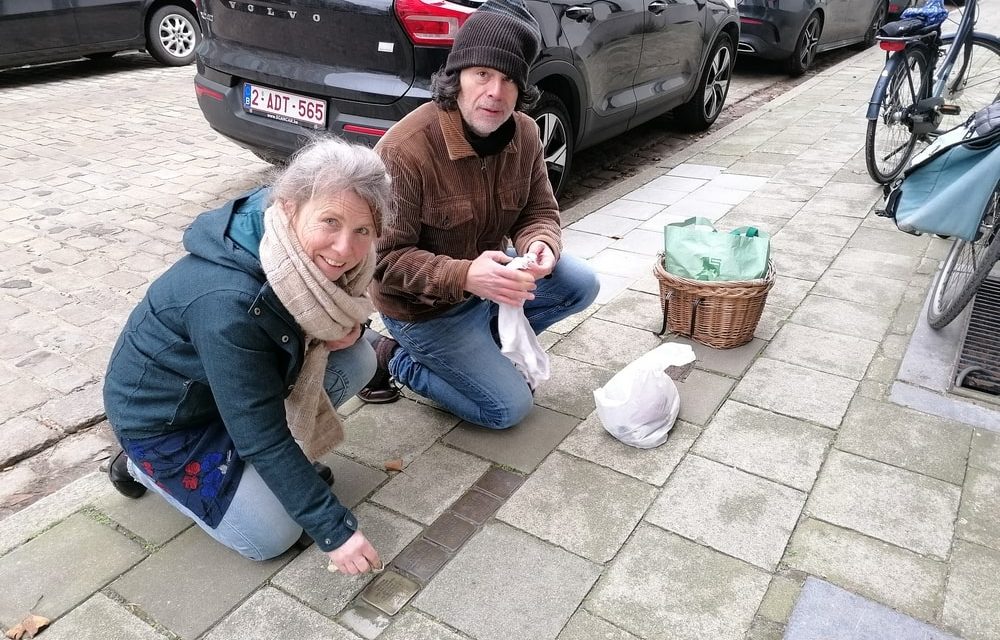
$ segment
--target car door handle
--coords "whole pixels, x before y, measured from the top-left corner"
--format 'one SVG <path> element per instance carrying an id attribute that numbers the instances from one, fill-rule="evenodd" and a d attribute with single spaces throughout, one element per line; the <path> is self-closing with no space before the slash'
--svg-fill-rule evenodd
<path id="1" fill-rule="evenodd" d="M 586 21 L 590 22 L 594 20 L 593 10 L 591 7 L 583 6 L 573 6 L 565 9 L 565 16 L 578 22 Z"/>
<path id="2" fill-rule="evenodd" d="M 663 0 L 654 0 L 648 4 L 648 10 L 654 14 L 658 15 L 666 10 L 668 3 Z"/>

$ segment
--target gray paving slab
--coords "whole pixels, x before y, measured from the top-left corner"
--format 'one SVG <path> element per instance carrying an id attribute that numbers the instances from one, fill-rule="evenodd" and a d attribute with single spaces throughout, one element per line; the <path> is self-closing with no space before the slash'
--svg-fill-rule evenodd
<path id="1" fill-rule="evenodd" d="M 641 221 L 636 219 L 616 215 L 598 214 L 591 214 L 580 220 L 570 225 L 567 229 L 585 232 L 608 237 L 619 237 L 638 226 Z"/>
<path id="2" fill-rule="evenodd" d="M 422 455 L 407 466 L 374 494 L 371 500 L 424 524 L 428 525 L 481 476 L 490 466 L 489 462 L 440 444 L 435 444 Z"/>
<path id="3" fill-rule="evenodd" d="M 817 281 L 826 271 L 833 260 L 832 256 L 806 254 L 779 251 L 771 251 L 771 257 L 777 273 L 784 275 L 809 281 Z"/>
<path id="4" fill-rule="evenodd" d="M 556 453 L 548 457 L 496 514 L 498 519 L 597 563 L 603 563 L 613 558 L 656 496 L 654 488 L 642 482 L 589 462 L 563 454 Z"/>
<path id="5" fill-rule="evenodd" d="M 441 436 L 460 421 L 457 417 L 419 403 L 403 400 L 392 405 L 391 410 L 384 405 L 367 405 L 344 420 L 346 439 L 339 447 L 338 452 L 380 469 L 386 460 L 402 459 L 406 465 L 427 449 Z"/>
<path id="6" fill-rule="evenodd" d="M 802 302 L 791 316 L 791 320 L 798 324 L 851 336 L 878 341 L 884 337 L 891 324 L 892 316 L 887 310 L 867 306 L 859 303 L 832 297 L 809 294 Z"/>
<path id="7" fill-rule="evenodd" d="M 589 307 L 580 312 L 567 317 L 552 325 L 546 330 L 561 334 L 568 334 L 586 319 L 590 317 L 598 310 L 602 308 L 601 304 L 595 303 Z"/>
<path id="8" fill-rule="evenodd" d="M 486 459 L 530 474 L 578 423 L 580 419 L 536 405 L 524 420 L 513 428 L 504 430 L 490 430 L 463 422 L 442 439 L 444 443 Z"/>
<path id="9" fill-rule="evenodd" d="M 506 640 L 513 638 L 551 639 L 556 637 L 589 591 L 600 573 L 599 567 L 501 523 L 490 523 L 468 542 L 412 602 L 416 608 L 461 631 L 482 640 Z"/>
<path id="10" fill-rule="evenodd" d="M 717 349 L 705 345 L 686 337 L 671 334 L 667 336 L 666 341 L 690 345 L 695 353 L 696 359 L 695 364 L 697 368 L 720 373 L 730 377 L 737 378 L 744 373 L 766 344 L 763 340 L 756 338 L 741 346 L 728 349 Z"/>
<path id="11" fill-rule="evenodd" d="M 355 636 L 326 617 L 277 589 L 265 587 L 252 595 L 204 636 L 205 640 L 269 640 L 275 638 L 295 638 L 301 640 L 351 640 Z"/>
<path id="12" fill-rule="evenodd" d="M 47 496 L 3 520 L 3 525 L 0 529 L 0 556 L 57 523 L 86 505 L 114 492 L 105 473 L 93 472 L 65 486 L 57 492 Z"/>
<path id="13" fill-rule="evenodd" d="M 797 580 L 783 575 L 775 575 L 772 579 L 757 614 L 758 616 L 783 625 L 786 624 L 798 598 L 802 585 L 801 579 Z"/>
<path id="14" fill-rule="evenodd" d="M 711 179 L 723 172 L 723 167 L 706 164 L 700 164 L 692 162 L 685 162 L 673 168 L 667 172 L 667 176 L 673 176 L 704 179 Z"/>
<path id="15" fill-rule="evenodd" d="M 768 574 L 754 567 L 652 526 L 642 524 L 605 571 L 583 605 L 586 610 L 642 638 L 670 638 L 678 640 L 734 640 L 743 638 L 766 591 L 769 579 Z"/>
<path id="16" fill-rule="evenodd" d="M 594 214 L 607 215 L 627 218 L 639 220 L 647 220 L 664 209 L 662 205 L 619 199 L 593 212 Z"/>
<path id="17" fill-rule="evenodd" d="M 972 429 L 956 423 L 915 411 L 887 402 L 879 402 L 856 397 L 846 415 L 837 437 L 838 449 L 913 471 L 955 484 L 962 484 L 965 473 Z"/>
<path id="18" fill-rule="evenodd" d="M 804 493 L 694 455 L 688 455 L 681 463 L 670 478 L 645 517 L 650 522 L 769 571 L 775 569 L 807 497 Z"/>
<path id="19" fill-rule="evenodd" d="M 956 529 L 956 535 L 960 538 L 1000 551 L 1000 474 L 974 468 L 970 468 L 966 477 Z"/>
<path id="20" fill-rule="evenodd" d="M 677 419 L 700 426 L 707 425 L 711 417 L 723 402 L 735 384 L 735 380 L 715 373 L 696 369 L 691 371 L 683 381 L 674 381 L 680 397 L 680 409 Z"/>
<path id="21" fill-rule="evenodd" d="M 654 260 L 651 255 L 642 255 L 614 248 L 609 248 L 602 251 L 587 261 L 595 272 L 630 278 L 636 278 L 648 272 L 652 267 Z"/>
<path id="22" fill-rule="evenodd" d="M 562 231 L 563 252 L 584 259 L 588 259 L 598 254 L 612 244 L 614 240 L 608 236 L 585 232 L 567 228 Z"/>
<path id="23" fill-rule="evenodd" d="M 883 228 L 875 228 L 864 226 L 860 227 L 847 244 L 847 249 L 863 249 L 885 253 L 890 253 L 910 257 L 921 256 L 929 244 L 929 239 L 925 236 L 915 236 L 905 233 L 900 233 L 895 227 L 887 225 Z"/>
<path id="24" fill-rule="evenodd" d="M 806 581 L 794 611 L 788 623 L 785 640 L 827 640 L 834 637 L 840 640 L 865 640 L 878 637 L 899 640 L 962 640 L 932 626 L 819 579 L 810 577 Z"/>
<path id="25" fill-rule="evenodd" d="M 807 492 L 811 489 L 834 434 L 830 430 L 799 420 L 730 400 L 724 404 L 693 447 L 692 452 L 711 459 Z"/>
<path id="26" fill-rule="evenodd" d="M 843 238 L 825 234 L 815 230 L 810 231 L 804 230 L 791 230 L 786 228 L 771 237 L 771 252 L 777 255 L 788 254 L 801 255 L 834 259 L 841 251 L 845 245 L 847 240 Z"/>
<path id="27" fill-rule="evenodd" d="M 941 596 L 948 570 L 948 565 L 858 533 L 807 517 L 794 531 L 783 561 L 788 566 L 828 580 L 851 591 L 873 599 L 923 620 L 931 620 L 941 605 Z"/>
<path id="28" fill-rule="evenodd" d="M 594 314 L 595 318 L 620 324 L 651 332 L 658 331 L 662 325 L 663 316 L 661 303 L 659 295 L 630 290 L 626 290 Z"/>
<path id="29" fill-rule="evenodd" d="M 755 339 L 766 340 L 771 340 L 791 313 L 791 310 L 785 309 L 775 306 L 765 306 L 753 335 Z"/>
<path id="30" fill-rule="evenodd" d="M 1000 473 L 1000 433 L 976 429 L 973 434 L 968 466 L 993 472 Z"/>
<path id="31" fill-rule="evenodd" d="M 334 473 L 335 482 L 332 490 L 342 504 L 350 508 L 360 503 L 385 481 L 388 476 L 386 472 L 356 462 L 333 451 L 319 460 L 330 466 Z"/>
<path id="32" fill-rule="evenodd" d="M 573 616 L 556 640 L 638 640 L 635 636 L 591 614 L 584 609 L 580 609 Z"/>
<path id="33" fill-rule="evenodd" d="M 172 632 L 184 638 L 194 638 L 205 632 L 264 583 L 279 569 L 294 556 L 294 552 L 288 552 L 272 560 L 257 562 L 246 559 L 215 541 L 197 527 L 193 526 L 110 584 L 109 588 Z M 225 576 L 226 580 L 213 580 L 211 589 L 205 588 L 208 575 Z"/>
<path id="34" fill-rule="evenodd" d="M 598 366 L 567 357 L 554 354 L 550 357 L 551 378 L 536 390 L 535 401 L 538 405 L 582 419 L 586 418 L 596 407 L 593 397 L 593 391 L 602 386 L 614 375 L 615 371 L 612 367 Z"/>
<path id="35" fill-rule="evenodd" d="M 715 222 L 726 214 L 734 207 L 731 203 L 707 200 L 692 194 L 681 199 L 665 208 L 663 212 L 648 222 L 660 221 L 660 226 L 643 225 L 643 228 L 662 231 L 662 225 L 669 222 L 683 221 L 691 217 L 703 217 Z"/>
<path id="36" fill-rule="evenodd" d="M 43 631 L 45 640 L 78 640 L 83 637 L 98 638 L 105 640 L 162 640 L 163 636 L 151 626 L 131 613 L 123 606 L 100 593 L 96 593 Z"/>
<path id="37" fill-rule="evenodd" d="M 732 393 L 731 399 L 793 417 L 809 420 L 834 429 L 839 425 L 853 396 L 857 383 L 850 379 L 762 357 L 757 359 Z"/>
<path id="38" fill-rule="evenodd" d="M 767 302 L 788 309 L 796 309 L 814 285 L 814 282 L 807 280 L 803 280 L 778 274 L 775 278 L 775 282 L 773 287 L 768 293 Z"/>
<path id="39" fill-rule="evenodd" d="M 461 636 L 441 624 L 414 610 L 406 610 L 394 617 L 391 625 L 384 633 L 379 636 L 379 640 L 463 640 Z"/>
<path id="40" fill-rule="evenodd" d="M 666 189 L 688 193 L 708 184 L 708 180 L 701 178 L 682 177 L 675 174 L 668 174 L 655 179 L 643 186 L 656 189 Z M 715 175 L 708 179 L 716 179 Z"/>
<path id="41" fill-rule="evenodd" d="M 858 273 L 863 275 L 874 274 L 884 277 L 908 281 L 915 272 L 920 262 L 919 256 L 910 255 L 902 255 L 880 250 L 853 247 L 847 246 L 834 261 L 830 268 Z"/>
<path id="42" fill-rule="evenodd" d="M 834 450 L 829 456 L 806 507 L 807 513 L 831 523 L 846 527 L 919 553 L 945 560 L 949 554 L 961 491 L 957 486 L 919 474 L 847 453 Z"/>
<path id="43" fill-rule="evenodd" d="M 879 346 L 878 342 L 834 333 L 786 321 L 764 352 L 764 356 L 859 381 L 867 370 L 873 357 Z"/>
<path id="44" fill-rule="evenodd" d="M 650 186 L 643 186 L 625 195 L 622 199 L 644 203 L 650 203 L 664 206 L 673 204 L 684 198 L 688 192 L 674 189 L 657 188 Z"/>
<path id="45" fill-rule="evenodd" d="M 827 235 L 849 238 L 856 232 L 862 222 L 861 218 L 831 214 L 808 208 L 803 208 L 785 224 L 783 228 L 790 231 L 820 231 Z"/>
<path id="46" fill-rule="evenodd" d="M 967 640 L 990 640 L 1000 637 L 1000 609 L 995 604 L 1000 601 L 1000 583 L 996 578 L 1000 571 L 1000 552 L 963 541 L 956 541 L 944 601 L 942 616 L 944 623 L 954 628 Z"/>
<path id="47" fill-rule="evenodd" d="M 664 241 L 662 231 L 653 231 L 639 228 L 631 231 L 623 235 L 620 239 L 615 241 L 610 245 L 609 249 L 652 257 L 664 251 Z"/>
<path id="48" fill-rule="evenodd" d="M 652 449 L 639 449 L 620 442 L 605 430 L 595 411 L 584 421 L 559 445 L 557 449 L 660 487 L 700 434 L 698 427 L 679 421 L 675 423 L 665 443 Z"/>
<path id="49" fill-rule="evenodd" d="M 373 578 L 372 574 L 353 576 L 328 571 L 329 559 L 314 544 L 277 572 L 271 580 L 272 584 L 325 615 L 332 616 L 341 611 Z M 375 548 L 383 562 L 387 564 L 421 532 L 421 525 L 366 502 L 354 510 L 362 531 Z"/>
<path id="50" fill-rule="evenodd" d="M 644 354 L 661 344 L 661 340 L 649 330 L 639 329 L 594 317 L 586 320 L 570 334 L 553 347 L 552 353 L 594 365 L 611 369 L 617 371 Z"/>
<path id="51" fill-rule="evenodd" d="M 149 491 L 140 500 L 130 499 L 116 492 L 95 502 L 93 506 L 124 528 L 152 545 L 160 546 L 194 524 L 192 520 L 167 503 L 163 498 Z"/>
<path id="52" fill-rule="evenodd" d="M 627 289 L 635 279 L 633 278 L 613 275 L 601 273 L 597 273 L 600 289 L 595 301 L 596 304 L 602 305 L 610 301 L 623 291 Z"/>
<path id="53" fill-rule="evenodd" d="M 392 619 L 389 615 L 357 599 L 338 616 L 337 621 L 342 625 L 348 628 L 359 636 L 368 640 L 374 640 L 389 627 Z"/>
<path id="54" fill-rule="evenodd" d="M 801 209 L 805 200 L 782 197 L 772 197 L 765 195 L 758 189 L 754 193 L 732 208 L 731 212 L 740 214 L 773 216 L 788 219 L 792 217 Z"/>
<path id="55" fill-rule="evenodd" d="M 142 560 L 147 554 L 141 546 L 109 527 L 83 514 L 75 514 L 44 533 L 0 558 L 0 584 L 6 585 L 4 598 L 0 600 L 0 625 L 7 628 L 19 622 L 29 611 L 50 619 L 57 618 L 87 599 L 120 573 Z"/>
<path id="56" fill-rule="evenodd" d="M 727 232 L 742 227 L 755 227 L 759 230 L 773 235 L 782 229 L 789 222 L 786 218 L 755 213 L 751 214 L 743 211 L 731 210 L 715 222 L 715 226 L 718 231 Z"/>
<path id="57" fill-rule="evenodd" d="M 43 449 L 62 437 L 62 433 L 48 427 L 36 420 L 26 416 L 19 416 L 0 424 L 0 468 L 4 468 L 23 458 Z"/>
<path id="58" fill-rule="evenodd" d="M 906 287 L 905 283 L 899 280 L 883 277 L 873 273 L 863 274 L 830 268 L 820 277 L 812 293 L 860 303 L 867 306 L 887 310 L 895 309 L 901 301 Z"/>

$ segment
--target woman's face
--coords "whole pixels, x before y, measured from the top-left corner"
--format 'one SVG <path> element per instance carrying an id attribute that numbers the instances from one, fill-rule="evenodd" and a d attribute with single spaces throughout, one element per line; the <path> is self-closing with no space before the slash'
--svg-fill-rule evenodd
<path id="1" fill-rule="evenodd" d="M 374 218 L 367 202 L 350 189 L 326 198 L 314 198 L 297 207 L 287 202 L 284 207 L 290 218 L 292 228 L 305 253 L 329 280 L 335 280 L 359 264 L 368 253 L 375 236 Z"/>

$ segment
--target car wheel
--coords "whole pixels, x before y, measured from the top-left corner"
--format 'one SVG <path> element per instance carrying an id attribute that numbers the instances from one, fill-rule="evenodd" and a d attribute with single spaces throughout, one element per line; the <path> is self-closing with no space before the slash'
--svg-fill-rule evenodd
<path id="1" fill-rule="evenodd" d="M 147 26 L 147 51 L 160 63 L 169 66 L 181 66 L 189 64 L 194 61 L 196 48 L 201 39 L 200 27 L 195 17 L 184 8 L 174 5 L 167 5 L 154 12 Z"/>
<path id="2" fill-rule="evenodd" d="M 818 14 L 813 13 L 806 21 L 798 37 L 793 53 L 786 63 L 788 73 L 793 76 L 799 76 L 805 73 L 811 66 L 814 61 L 822 29 L 822 22 Z"/>
<path id="3" fill-rule="evenodd" d="M 887 3 L 882 0 L 880 0 L 872 20 L 866 33 L 865 38 L 862 44 L 862 48 L 866 49 L 872 47 L 876 42 L 876 37 L 877 33 L 887 21 L 888 10 Z"/>
<path id="4" fill-rule="evenodd" d="M 565 106 L 559 96 L 547 91 L 543 91 L 540 100 L 530 113 L 538 126 L 549 179 L 554 195 L 558 198 L 565 186 L 570 171 L 574 147 L 574 136 L 572 124 Z"/>
<path id="5" fill-rule="evenodd" d="M 723 32 L 716 42 L 709 57 L 696 91 L 690 100 L 675 110 L 675 115 L 679 124 L 684 128 L 691 131 L 702 131 L 711 126 L 722 111 L 730 84 L 734 59 L 734 47 L 731 37 Z"/>

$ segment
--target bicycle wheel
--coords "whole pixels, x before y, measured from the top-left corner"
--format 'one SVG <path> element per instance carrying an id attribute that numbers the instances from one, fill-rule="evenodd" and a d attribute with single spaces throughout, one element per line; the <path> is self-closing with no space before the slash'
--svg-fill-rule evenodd
<path id="1" fill-rule="evenodd" d="M 946 131 L 965 122 L 969 116 L 1000 98 L 1000 48 L 993 42 L 972 36 L 957 59 L 948 76 L 942 94 L 945 104 L 960 106 L 960 115 L 944 115 L 939 127 L 939 131 Z M 954 35 L 942 36 L 941 60 L 954 43 Z"/>
<path id="2" fill-rule="evenodd" d="M 935 329 L 941 329 L 955 319 L 968 304 L 1000 258 L 1000 182 L 998 182 L 990 199 L 986 205 L 977 238 L 972 242 L 956 239 L 934 281 L 927 316 L 929 325 Z"/>
<path id="3" fill-rule="evenodd" d="M 865 144 L 865 158 L 869 174 L 877 183 L 888 183 L 901 172 L 912 153 L 916 140 L 912 130 L 910 114 L 914 105 L 925 94 L 927 62 L 923 51 L 913 48 L 894 55 L 906 56 L 892 71 L 881 100 L 878 117 L 868 122 Z"/>

